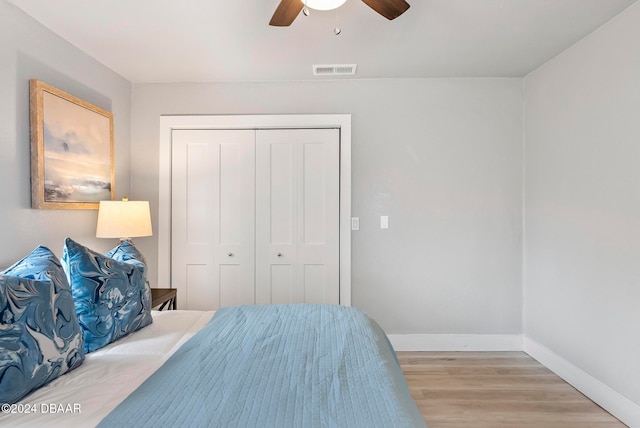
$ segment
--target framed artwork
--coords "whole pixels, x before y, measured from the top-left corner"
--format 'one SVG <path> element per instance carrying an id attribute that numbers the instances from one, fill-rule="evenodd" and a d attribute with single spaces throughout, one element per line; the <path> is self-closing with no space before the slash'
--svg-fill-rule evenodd
<path id="1" fill-rule="evenodd" d="M 32 209 L 98 209 L 100 200 L 113 200 L 114 193 L 113 114 L 38 80 L 30 80 L 31 163 Z"/>

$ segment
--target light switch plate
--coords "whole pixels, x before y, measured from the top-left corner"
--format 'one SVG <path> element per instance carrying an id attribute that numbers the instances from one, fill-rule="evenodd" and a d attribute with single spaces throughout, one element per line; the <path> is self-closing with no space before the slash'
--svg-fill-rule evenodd
<path id="1" fill-rule="evenodd" d="M 355 230 L 353 231 L 359 230 L 359 217 L 352 217 L 351 220 L 351 230 Z"/>
<path id="2" fill-rule="evenodd" d="M 380 219 L 380 228 L 383 229 L 388 229 L 389 227 L 389 220 L 388 216 L 381 216 Z"/>

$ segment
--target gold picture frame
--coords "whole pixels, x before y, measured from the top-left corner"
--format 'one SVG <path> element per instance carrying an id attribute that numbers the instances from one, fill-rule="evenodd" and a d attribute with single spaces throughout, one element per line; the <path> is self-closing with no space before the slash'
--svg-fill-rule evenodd
<path id="1" fill-rule="evenodd" d="M 38 80 L 30 80 L 31 164 L 32 209 L 98 209 L 100 200 L 113 200 L 115 194 L 114 185 L 113 114 L 109 112 Z"/>

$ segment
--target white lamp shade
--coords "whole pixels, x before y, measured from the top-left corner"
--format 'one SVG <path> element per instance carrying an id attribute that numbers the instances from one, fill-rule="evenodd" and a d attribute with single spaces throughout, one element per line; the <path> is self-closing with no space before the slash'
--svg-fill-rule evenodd
<path id="1" fill-rule="evenodd" d="M 347 0 L 303 0 L 303 3 L 308 7 L 312 9 L 319 10 L 332 10 L 337 8 L 343 5 Z"/>
<path id="2" fill-rule="evenodd" d="M 96 237 L 101 238 L 116 238 L 125 239 L 133 237 L 152 236 L 152 228 L 149 205 L 149 201 L 100 201 L 96 233 Z"/>

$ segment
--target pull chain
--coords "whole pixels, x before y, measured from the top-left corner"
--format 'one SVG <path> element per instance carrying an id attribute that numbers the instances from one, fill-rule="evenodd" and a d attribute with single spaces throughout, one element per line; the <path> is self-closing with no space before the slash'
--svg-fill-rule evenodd
<path id="1" fill-rule="evenodd" d="M 336 8 L 335 19 L 336 17 L 336 26 L 334 30 L 334 33 L 336 36 L 342 33 L 340 32 L 342 31 L 339 25 L 338 18 L 338 13 Z"/>

